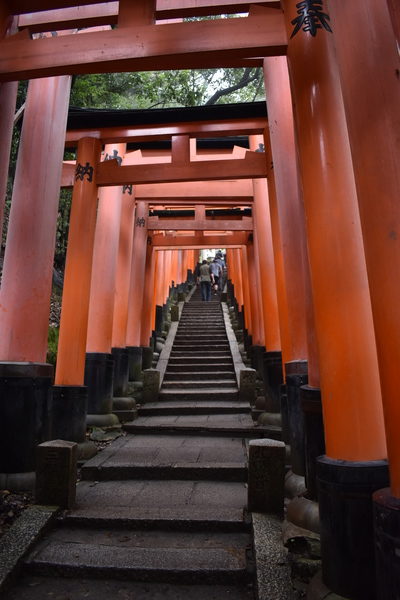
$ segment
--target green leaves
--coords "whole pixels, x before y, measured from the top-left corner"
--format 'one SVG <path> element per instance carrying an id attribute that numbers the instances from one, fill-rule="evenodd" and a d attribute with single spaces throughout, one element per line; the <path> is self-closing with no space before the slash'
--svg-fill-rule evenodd
<path id="1" fill-rule="evenodd" d="M 122 73 L 98 74 L 79 76 L 75 79 L 71 95 L 71 105 L 75 106 L 96 108 L 135 109 L 163 108 L 185 106 L 195 106 L 207 104 L 240 102 L 260 100 L 264 98 L 264 94 L 261 68 L 241 68 L 239 69 L 215 69 Z"/>

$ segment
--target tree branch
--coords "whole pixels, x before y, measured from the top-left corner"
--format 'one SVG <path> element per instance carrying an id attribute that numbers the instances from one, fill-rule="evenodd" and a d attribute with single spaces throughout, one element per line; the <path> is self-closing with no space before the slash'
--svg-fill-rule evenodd
<path id="1" fill-rule="evenodd" d="M 245 87 L 258 78 L 259 74 L 259 68 L 256 69 L 253 75 L 251 75 L 252 67 L 248 67 L 244 69 L 242 77 L 238 83 L 223 89 L 218 90 L 207 100 L 206 105 L 215 104 L 219 98 L 233 92 Z"/>

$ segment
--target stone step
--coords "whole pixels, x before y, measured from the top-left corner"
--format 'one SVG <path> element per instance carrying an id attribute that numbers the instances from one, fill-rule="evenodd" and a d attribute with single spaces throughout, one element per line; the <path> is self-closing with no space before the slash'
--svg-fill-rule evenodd
<path id="1" fill-rule="evenodd" d="M 199 336 L 195 334 L 185 334 L 177 333 L 175 338 L 174 343 L 196 344 L 200 343 L 215 344 L 224 344 L 229 343 L 225 334 L 220 336 L 213 333 L 209 335 L 205 336 Z"/>
<path id="2" fill-rule="evenodd" d="M 179 372 L 183 372 L 188 371 L 192 372 L 193 370 L 200 371 L 205 371 L 210 372 L 210 370 L 215 368 L 216 371 L 226 371 L 230 369 L 232 373 L 234 373 L 232 360 L 226 361 L 219 360 L 214 362 L 203 363 L 188 361 L 184 362 L 184 363 L 180 361 L 168 362 L 168 372 L 178 371 Z"/>
<path id="3" fill-rule="evenodd" d="M 209 380 L 214 381 L 221 380 L 232 381 L 236 382 L 236 377 L 233 369 L 229 370 L 224 370 L 216 371 L 212 370 L 208 371 L 194 371 L 178 372 L 180 371 L 172 372 L 167 369 L 163 381 L 163 385 L 170 381 L 187 381 L 189 380 L 196 381 L 196 385 L 204 381 L 206 382 Z"/>
<path id="4" fill-rule="evenodd" d="M 205 463 L 201 464 L 178 462 L 170 464 L 155 465 L 151 463 L 142 462 L 133 460 L 132 464 L 115 466 L 110 467 L 104 466 L 99 470 L 91 470 L 88 468 L 82 471 L 82 479 L 96 481 L 119 481 L 132 479 L 149 480 L 153 479 L 171 481 L 177 480 L 182 481 L 221 481 L 246 482 L 248 477 L 247 468 L 245 464 L 237 463 Z"/>
<path id="5" fill-rule="evenodd" d="M 247 414 L 249 411 L 249 403 L 236 401 L 222 400 L 215 400 L 189 401 L 176 397 L 176 400 L 163 400 L 159 402 L 146 403 L 140 407 L 139 416 L 160 415 L 170 415 L 174 414 L 185 415 L 191 414 L 195 415 L 202 414 L 231 414 L 242 413 Z"/>
<path id="6" fill-rule="evenodd" d="M 185 325 L 192 325 L 195 327 L 202 327 L 207 325 L 210 326 L 223 326 L 224 324 L 222 317 L 216 318 L 212 318 L 209 316 L 206 317 L 203 315 L 196 317 L 181 317 L 179 324 L 180 326 Z"/>
<path id="7" fill-rule="evenodd" d="M 123 424 L 123 429 L 130 433 L 143 433 L 159 435 L 167 433 L 171 435 L 184 435 L 193 434 L 195 435 L 241 437 L 248 439 L 261 438 L 268 438 L 281 440 L 281 428 L 274 426 L 261 426 L 254 423 L 250 415 L 234 414 L 217 415 L 194 415 L 188 416 L 184 415 L 180 416 L 139 417 L 135 421 Z"/>
<path id="8" fill-rule="evenodd" d="M 247 451 L 245 444 L 242 439 L 183 435 L 169 436 L 164 434 L 154 435 L 136 434 L 120 438 L 84 464 L 81 470 L 82 480 L 101 481 L 105 480 L 114 481 L 119 480 L 121 484 L 120 492 L 115 495 L 115 485 L 111 487 L 110 493 L 106 489 L 102 492 L 101 503 L 97 503 L 97 483 L 86 489 L 79 483 L 76 507 L 104 506 L 113 505 L 114 509 L 121 506 L 138 508 L 161 507 L 173 508 L 179 505 L 207 507 L 207 492 L 210 496 L 209 501 L 213 506 L 238 507 L 245 499 L 242 487 L 224 487 L 224 481 L 246 481 Z M 221 480 L 212 486 L 204 483 L 215 479 L 218 472 Z M 152 485 L 145 485 L 145 480 L 155 480 L 159 482 Z M 225 499 L 212 495 L 218 493 L 225 495 Z M 231 492 L 235 494 L 232 498 L 227 497 Z"/>
<path id="9" fill-rule="evenodd" d="M 170 358 L 184 358 L 186 357 L 191 358 L 195 358 L 198 356 L 204 358 L 206 357 L 229 358 L 232 356 L 229 349 L 217 349 L 198 348 L 195 350 L 189 350 L 175 349 L 175 345 L 170 354 Z"/>
<path id="10" fill-rule="evenodd" d="M 171 381 L 164 379 L 162 386 L 162 391 L 167 390 L 170 388 L 178 389 L 181 388 L 212 388 L 216 386 L 216 385 L 230 387 L 235 380 L 233 375 L 231 378 L 222 379 L 215 378 L 211 379 L 207 377 L 202 379 L 186 379 L 182 381 L 177 380 Z"/>
<path id="11" fill-rule="evenodd" d="M 159 401 L 170 400 L 177 400 L 179 399 L 187 401 L 204 401 L 221 400 L 238 401 L 238 389 L 236 385 L 231 387 L 222 387 L 197 389 L 197 387 L 189 388 L 161 389 L 159 393 Z"/>
<path id="12" fill-rule="evenodd" d="M 39 574 L 87 577 L 108 577 L 140 581 L 183 583 L 229 583 L 250 581 L 251 575 L 247 565 L 247 548 L 251 541 L 250 535 L 246 533 L 226 533 L 159 531 L 139 530 L 129 531 L 94 529 L 89 530 L 72 527 L 65 527 L 51 532 L 37 545 L 35 549 L 24 561 L 25 567 L 29 573 Z"/>
<path id="13" fill-rule="evenodd" d="M 184 364 L 208 364 L 211 368 L 214 363 L 232 364 L 232 360 L 231 356 L 219 355 L 211 354 L 204 357 L 199 355 L 191 356 L 172 356 L 168 362 L 168 366 Z"/>
<path id="14" fill-rule="evenodd" d="M 198 351 L 203 348 L 203 346 L 207 348 L 207 346 L 212 344 L 212 349 L 216 351 L 221 351 L 230 352 L 230 347 L 228 343 L 223 343 L 223 342 L 215 344 L 214 342 L 209 342 L 208 344 L 200 343 L 202 344 L 197 343 L 195 344 L 189 341 L 185 343 L 179 341 L 173 344 L 173 351 L 179 351 L 184 352 L 182 351 L 193 352 Z"/>
<path id="15" fill-rule="evenodd" d="M 165 583 L 161 583 L 126 581 L 107 579 L 100 579 L 52 577 L 35 575 L 20 577 L 14 588 L 16 597 L 12 591 L 12 597 L 6 596 L 3 600 L 36 600 L 55 599 L 92 600 L 189 600 L 254 600 L 254 590 L 248 583 L 236 586 L 216 584 L 210 585 L 184 585 Z"/>

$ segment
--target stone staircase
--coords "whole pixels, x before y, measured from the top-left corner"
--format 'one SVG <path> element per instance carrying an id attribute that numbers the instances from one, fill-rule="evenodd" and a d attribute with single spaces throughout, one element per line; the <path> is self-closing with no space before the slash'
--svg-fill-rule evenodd
<path id="1" fill-rule="evenodd" d="M 183 310 L 158 400 L 141 406 L 138 419 L 124 425 L 125 434 L 83 465 L 77 489 L 76 507 L 62 516 L 55 527 L 37 544 L 24 563 L 23 576 L 5 600 L 42 600 L 48 598 L 139 600 L 187 600 L 249 600 L 255 598 L 251 521 L 247 511 L 247 440 L 270 433 L 252 422 L 249 403 L 240 401 L 233 363 L 219 300 L 201 302 L 196 291 Z"/>

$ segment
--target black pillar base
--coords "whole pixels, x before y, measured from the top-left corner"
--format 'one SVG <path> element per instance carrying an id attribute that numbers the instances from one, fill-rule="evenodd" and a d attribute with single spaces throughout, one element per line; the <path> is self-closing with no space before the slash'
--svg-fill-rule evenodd
<path id="1" fill-rule="evenodd" d="M 141 373 L 142 369 L 142 347 L 134 347 L 130 346 L 127 347 L 129 359 L 129 381 L 140 381 L 142 377 Z"/>
<path id="2" fill-rule="evenodd" d="M 86 353 L 85 370 L 84 382 L 87 387 L 88 401 L 88 414 L 94 415 L 99 414 L 108 414 L 112 412 L 113 392 L 113 379 L 114 361 L 112 355 L 108 353 Z"/>
<path id="3" fill-rule="evenodd" d="M 35 471 L 35 448 L 38 444 L 51 439 L 51 406 L 53 375 L 53 366 L 48 364 L 0 362 L 0 473 L 8 474 L 15 473 L 27 473 Z"/>
<path id="4" fill-rule="evenodd" d="M 321 549 L 323 581 L 334 593 L 356 600 L 376 600 L 376 583 L 374 549 L 372 493 L 377 490 L 388 485 L 388 467 L 386 461 L 353 462 L 333 459 L 326 456 L 322 456 L 317 459 L 317 468 L 320 520 Z"/>
<path id="5" fill-rule="evenodd" d="M 389 487 L 376 491 L 373 495 L 374 528 L 375 534 L 375 548 L 377 583 L 377 600 L 391 600 L 398 597 L 400 588 L 400 498 L 396 498 L 391 495 Z"/>
<path id="6" fill-rule="evenodd" d="M 300 400 L 303 412 L 305 440 L 304 438 L 305 478 L 307 490 L 307 497 L 314 500 L 318 499 L 317 483 L 316 476 L 316 458 L 325 454 L 325 440 L 322 410 L 321 393 L 320 388 L 315 388 L 305 385 L 300 388 Z"/>
<path id="7" fill-rule="evenodd" d="M 308 379 L 307 370 L 307 361 L 292 361 L 285 364 L 286 380 L 289 433 L 291 452 L 292 471 L 297 475 L 301 476 L 305 476 L 305 438 L 304 419 L 300 396 L 300 388 L 307 383 Z"/>
<path id="8" fill-rule="evenodd" d="M 252 368 L 256 370 L 260 376 L 262 376 L 263 368 L 263 358 L 265 351 L 265 347 L 260 345 L 253 345 L 250 349 L 250 359 Z"/>
<path id="9" fill-rule="evenodd" d="M 268 351 L 264 353 L 262 375 L 267 402 L 267 408 L 268 412 L 280 412 L 280 388 L 283 382 L 282 355 L 280 351 Z"/>
<path id="10" fill-rule="evenodd" d="M 52 424 L 52 432 L 51 430 L 52 439 L 59 439 L 79 443 L 85 442 L 86 434 L 86 420 L 88 401 L 87 386 L 59 386 L 55 385 L 53 389 Z"/>
<path id="11" fill-rule="evenodd" d="M 290 433 L 289 424 L 288 405 L 286 384 L 282 384 L 280 390 L 281 420 L 282 436 L 282 440 L 285 444 L 290 445 Z"/>
<path id="12" fill-rule="evenodd" d="M 129 378 L 129 354 L 127 348 L 115 348 L 110 349 L 114 360 L 113 396 L 117 397 L 126 396 Z"/>
<path id="13" fill-rule="evenodd" d="M 155 312 L 155 330 L 158 336 L 162 334 L 163 326 L 163 307 L 158 305 L 156 305 Z"/>
<path id="14" fill-rule="evenodd" d="M 141 346 L 142 352 L 142 370 L 148 369 L 152 368 L 153 354 L 153 348 L 150 346 Z"/>

